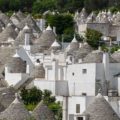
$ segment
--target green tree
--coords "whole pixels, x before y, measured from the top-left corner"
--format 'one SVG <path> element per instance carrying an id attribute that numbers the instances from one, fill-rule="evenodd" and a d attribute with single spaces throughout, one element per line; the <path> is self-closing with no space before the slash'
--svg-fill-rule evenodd
<path id="1" fill-rule="evenodd" d="M 81 10 L 83 8 L 84 4 L 84 0 L 68 0 L 67 4 L 65 6 L 66 11 L 69 11 L 73 13 L 77 10 Z"/>
<path id="2" fill-rule="evenodd" d="M 21 1 L 19 0 L 10 0 L 9 3 L 9 9 L 15 11 L 19 10 L 21 6 Z"/>
<path id="3" fill-rule="evenodd" d="M 34 105 L 41 101 L 42 97 L 42 91 L 38 89 L 35 87 L 29 90 L 26 90 L 25 88 L 21 90 L 21 95 L 22 99 L 26 105 L 30 104 L 34 104 Z"/>
<path id="4" fill-rule="evenodd" d="M 52 92 L 48 90 L 44 90 L 43 93 L 43 100 L 46 105 L 48 105 L 55 102 L 56 100 L 55 96 L 52 96 Z"/>
<path id="5" fill-rule="evenodd" d="M 54 103 L 52 103 L 48 105 L 49 109 L 50 109 L 54 112 L 55 116 L 55 120 L 62 120 L 62 108 L 59 102 L 56 103 L 55 101 Z"/>
<path id="6" fill-rule="evenodd" d="M 120 11 L 120 6 L 113 6 L 108 9 L 113 13 Z"/>
<path id="7" fill-rule="evenodd" d="M 75 33 L 74 29 L 72 28 L 68 28 L 64 30 L 64 34 L 62 35 L 64 43 L 65 42 L 71 42 L 75 34 L 77 41 L 81 42 L 79 41 L 83 41 L 83 38 L 78 35 L 80 34 Z"/>
<path id="8" fill-rule="evenodd" d="M 9 0 L 0 0 L 0 9 L 4 12 L 5 12 L 9 10 Z"/>
<path id="9" fill-rule="evenodd" d="M 68 29 L 69 28 L 73 30 L 74 29 L 74 25 L 73 18 L 71 15 L 67 14 L 57 14 L 55 15 L 47 15 L 46 17 L 47 23 L 51 25 L 52 26 L 56 27 L 56 30 L 57 34 L 61 35 L 62 34 L 64 33 L 65 29 Z"/>
<path id="10" fill-rule="evenodd" d="M 106 8 L 108 5 L 108 0 L 84 0 L 84 6 L 87 10 L 89 12 L 97 10 L 100 10 Z"/>
<path id="11" fill-rule="evenodd" d="M 55 10 L 56 8 L 56 0 L 36 0 L 38 1 L 34 2 L 33 7 L 33 12 L 37 13 L 38 12 L 42 13 L 48 10 Z"/>
<path id="12" fill-rule="evenodd" d="M 64 7 L 64 5 L 68 2 L 65 0 L 57 0 L 57 7 L 61 8 L 60 9 Z"/>
<path id="13" fill-rule="evenodd" d="M 97 49 L 99 45 L 99 43 L 101 39 L 102 33 L 99 32 L 95 30 L 89 29 L 87 29 L 85 36 L 88 43 L 89 44 L 94 48 Z"/>
<path id="14" fill-rule="evenodd" d="M 52 96 L 52 92 L 48 90 L 44 90 L 43 93 L 43 100 L 44 102 L 49 108 L 50 109 L 54 112 L 56 120 L 61 120 L 62 118 L 62 108 L 59 102 L 56 102 L 56 100 L 55 96 Z"/>
<path id="15" fill-rule="evenodd" d="M 64 34 L 61 36 L 64 38 L 62 38 L 64 42 L 71 42 L 71 40 L 72 40 L 74 36 L 74 32 L 75 32 L 73 28 L 67 28 L 64 30 Z"/>
<path id="16" fill-rule="evenodd" d="M 120 0 L 108 0 L 108 6 L 110 7 L 114 7 L 112 6 L 116 7 L 119 7 L 120 5 Z"/>
<path id="17" fill-rule="evenodd" d="M 26 90 L 25 88 L 21 90 L 21 95 L 23 102 L 24 100 L 24 104 L 25 104 L 27 109 L 32 111 L 42 99 L 45 105 L 46 104 L 49 108 L 50 109 L 54 112 L 56 120 L 61 120 L 62 118 L 62 108 L 59 102 L 56 102 L 56 100 L 55 96 L 52 96 L 52 92 L 48 90 L 44 90 L 43 92 L 35 87 L 29 90 Z"/>
<path id="18" fill-rule="evenodd" d="M 24 87 L 21 91 L 21 94 L 20 94 L 22 98 L 22 99 L 24 102 L 24 104 L 28 104 L 28 92 Z"/>
<path id="19" fill-rule="evenodd" d="M 32 7 L 35 1 L 36 3 L 36 0 L 35 0 L 20 0 L 21 4 L 20 9 L 23 11 L 28 12 L 32 12 Z"/>
<path id="20" fill-rule="evenodd" d="M 62 41 L 64 38 L 64 42 L 70 42 L 72 40 L 74 33 L 74 23 L 73 18 L 71 14 L 56 14 L 54 15 L 48 15 L 46 16 L 47 24 L 50 24 L 53 28 L 53 26 L 56 27 L 56 32 L 60 41 Z"/>

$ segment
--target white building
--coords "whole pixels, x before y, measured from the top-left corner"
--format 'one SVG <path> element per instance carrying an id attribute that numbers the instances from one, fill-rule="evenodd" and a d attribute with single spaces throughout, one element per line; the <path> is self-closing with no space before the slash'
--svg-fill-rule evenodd
<path id="1" fill-rule="evenodd" d="M 51 27 L 49 26 L 39 35 L 37 31 L 38 27 L 36 28 L 34 24 L 28 24 L 24 27 L 22 27 L 26 24 L 22 21 L 19 27 L 23 28 L 22 39 L 17 39 L 15 40 L 20 40 L 16 46 L 17 52 L 13 55 L 11 60 L 6 64 L 5 69 L 5 80 L 9 86 L 14 86 L 17 90 L 25 86 L 28 89 L 34 86 L 42 90 L 47 89 L 52 91 L 52 92 L 61 103 L 63 106 L 63 120 L 79 120 L 79 116 L 83 113 L 98 93 L 98 90 L 101 89 L 103 94 L 114 110 L 120 117 L 120 80 L 119 76 L 120 70 L 120 61 L 113 54 L 112 57 L 109 53 L 105 53 L 100 49 L 95 51 L 85 42 L 79 43 L 74 36 L 72 42 L 68 46 L 63 49 L 60 42 L 56 40 L 56 35 L 53 31 Z M 32 19 L 29 15 L 24 21 L 28 20 L 32 21 Z M 35 37 L 34 42 L 31 36 L 31 35 Z M 19 38 L 20 38 L 21 34 L 19 34 Z M 29 31 L 32 29 L 34 31 Z M 85 16 L 81 15 L 85 18 Z M 23 39 L 24 35 L 25 39 Z"/>
<path id="2" fill-rule="evenodd" d="M 83 8 L 81 12 L 79 14 L 78 10 L 75 14 L 74 19 L 76 23 L 76 30 L 79 34 L 84 36 L 87 29 L 87 28 L 96 30 L 102 33 L 104 37 L 105 36 L 108 36 L 112 38 L 112 40 L 119 41 L 120 41 L 119 33 L 120 29 L 120 21 L 119 23 L 120 17 L 120 12 L 115 13 L 113 14 L 109 11 L 102 11 L 101 13 L 101 11 L 97 14 L 96 14 L 93 12 L 88 15 L 85 9 Z"/>

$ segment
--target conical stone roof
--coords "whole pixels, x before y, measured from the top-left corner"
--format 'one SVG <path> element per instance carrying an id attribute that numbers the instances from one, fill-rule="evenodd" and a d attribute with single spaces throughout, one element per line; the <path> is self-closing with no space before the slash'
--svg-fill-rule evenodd
<path id="1" fill-rule="evenodd" d="M 83 114 L 83 115 L 87 116 L 89 120 L 120 120 L 120 119 L 116 113 L 115 112 L 110 105 L 100 93 L 95 97 L 95 98 L 93 102 L 91 103 Z"/>
<path id="2" fill-rule="evenodd" d="M 17 36 L 17 34 L 13 25 L 9 23 L 5 29 L 0 33 L 0 42 L 3 42 L 8 41 L 9 38 L 11 38 L 15 39 Z"/>
<path id="3" fill-rule="evenodd" d="M 87 17 L 88 16 L 85 8 L 83 8 L 80 13 L 80 18 L 86 19 Z"/>
<path id="4" fill-rule="evenodd" d="M 30 38 L 29 37 L 30 45 L 32 45 L 35 39 L 35 38 L 33 34 L 31 29 L 30 28 L 28 29 L 24 28 L 27 26 L 25 26 L 22 31 L 21 30 L 15 40 L 15 45 L 24 45 L 25 41 L 25 33 L 28 32 L 29 32 Z"/>
<path id="5" fill-rule="evenodd" d="M 8 106 L 12 103 L 15 98 L 15 92 L 16 92 L 14 88 L 10 87 L 6 87 L 2 89 L 0 89 L 0 102 L 1 104 L 5 109 L 9 107 Z"/>
<path id="6" fill-rule="evenodd" d="M 36 33 L 40 33 L 41 32 L 35 21 L 31 16 L 32 15 L 28 15 L 25 19 L 22 20 L 18 26 L 18 28 L 23 29 L 26 24 L 28 24 L 28 25 L 32 30 L 38 32 Z"/>
<path id="7" fill-rule="evenodd" d="M 70 51 L 75 51 L 79 49 L 79 43 L 76 38 L 75 35 L 74 37 L 70 44 Z"/>
<path id="8" fill-rule="evenodd" d="M 52 28 L 51 30 L 49 25 L 45 31 L 43 31 L 43 32 L 39 38 L 35 41 L 35 44 L 40 46 L 44 49 L 49 49 L 54 42 L 54 41 L 56 38 L 56 37 L 53 31 L 52 32 Z"/>
<path id="9" fill-rule="evenodd" d="M 0 11 L 0 20 L 6 25 L 9 23 L 11 23 L 11 21 L 8 16 L 3 13 Z"/>
<path id="10" fill-rule="evenodd" d="M 4 111 L 5 110 L 4 106 L 0 103 L 0 112 Z"/>
<path id="11" fill-rule="evenodd" d="M 38 105 L 33 111 L 33 115 L 36 120 L 55 120 L 53 112 L 42 102 L 44 101 L 41 101 Z"/>
<path id="12" fill-rule="evenodd" d="M 87 56 L 85 55 L 88 55 L 93 49 L 89 44 L 85 42 L 86 43 L 82 43 L 82 45 L 78 50 L 73 52 L 73 54 L 75 58 L 76 62 L 77 61 L 80 59 L 84 59 L 83 58 Z"/>
<path id="13" fill-rule="evenodd" d="M 4 29 L 5 28 L 5 24 L 0 20 L 0 31 L 1 33 Z"/>
<path id="14" fill-rule="evenodd" d="M 35 69 L 33 73 L 32 72 L 32 76 L 34 76 L 36 78 L 45 78 L 45 70 L 43 66 L 43 64 L 39 64 L 35 66 Z"/>
<path id="15" fill-rule="evenodd" d="M 23 13 L 19 10 L 16 14 L 16 15 L 20 20 L 20 21 L 24 19 L 25 19 L 26 16 L 23 14 L 25 13 Z"/>
<path id="16" fill-rule="evenodd" d="M 19 99 L 17 96 L 15 99 L 5 111 L 1 112 L 0 116 L 0 120 L 31 120 L 32 118 L 28 111 L 26 109 L 24 105 Z"/>
<path id="17" fill-rule="evenodd" d="M 20 22 L 20 20 L 16 13 L 12 13 L 14 14 L 10 17 L 10 19 L 13 23 L 14 25 L 18 25 Z"/>
<path id="18" fill-rule="evenodd" d="M 84 63 L 102 63 L 103 59 L 103 56 L 104 52 L 99 50 L 94 50 L 96 51 L 93 51 L 86 56 L 83 60 Z M 117 63 L 116 59 L 115 61 L 109 54 L 109 57 L 110 63 Z"/>
<path id="19" fill-rule="evenodd" d="M 119 64 L 120 62 L 120 50 L 117 51 L 112 54 L 112 58 L 115 59 Z"/>
<path id="20" fill-rule="evenodd" d="M 10 74 L 11 73 L 26 73 L 26 62 L 22 60 L 18 54 L 16 53 L 9 62 L 8 65 Z"/>
<path id="21" fill-rule="evenodd" d="M 13 54 L 15 54 L 15 48 L 13 47 L 0 47 L 0 74 L 2 74 L 4 70 L 5 66 L 12 58 Z"/>

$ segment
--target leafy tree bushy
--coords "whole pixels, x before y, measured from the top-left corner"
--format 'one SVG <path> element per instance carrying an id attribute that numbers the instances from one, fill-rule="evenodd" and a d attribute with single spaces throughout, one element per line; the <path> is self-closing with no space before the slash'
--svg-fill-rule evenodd
<path id="1" fill-rule="evenodd" d="M 35 86 L 34 88 L 33 88 L 29 90 L 26 90 L 24 87 L 21 91 L 21 96 L 23 100 L 26 105 L 31 104 L 37 104 L 40 100 L 41 102 L 42 96 L 42 91 L 37 89 Z"/>
<path id="2" fill-rule="evenodd" d="M 104 8 L 112 7 L 114 6 L 118 8 L 119 11 L 120 9 L 120 0 L 0 0 L 0 9 L 3 11 L 7 12 L 13 10 L 11 11 L 16 11 L 20 9 L 21 10 L 25 12 L 27 12 L 42 13 L 48 10 L 57 10 L 61 12 L 65 12 L 69 11 L 73 13 L 77 10 L 81 10 L 84 6 L 88 11 L 89 12 L 90 12 L 94 10 L 96 11 L 97 10 L 106 9 Z"/>
<path id="3" fill-rule="evenodd" d="M 95 11 L 96 10 L 100 10 L 106 8 L 108 5 L 108 0 L 84 0 L 84 5 L 88 12 Z"/>
<path id="4" fill-rule="evenodd" d="M 89 29 L 87 29 L 85 36 L 88 43 L 89 44 L 94 48 L 97 49 L 99 45 L 101 39 L 102 33 L 99 32 L 95 30 Z"/>
<path id="5" fill-rule="evenodd" d="M 46 16 L 47 24 L 50 24 L 53 28 L 53 26 L 56 27 L 56 32 L 59 38 L 59 40 L 62 40 L 60 41 L 64 40 L 64 42 L 70 42 L 72 39 L 74 35 L 74 31 L 75 33 L 74 29 L 74 25 L 73 16 L 70 14 L 57 14 L 53 15 L 48 15 Z"/>
<path id="6" fill-rule="evenodd" d="M 34 2 L 33 7 L 33 12 L 37 13 L 38 12 L 42 13 L 48 10 L 55 10 L 56 8 L 56 0 L 36 0 L 38 1 Z"/>
<path id="7" fill-rule="evenodd" d="M 74 29 L 73 26 L 74 26 L 73 17 L 69 14 L 57 14 L 53 15 L 47 15 L 46 17 L 47 23 L 51 25 L 52 26 L 56 27 L 56 30 L 57 34 L 61 34 L 59 35 L 63 34 L 66 29 L 70 29 L 73 30 Z"/>
<path id="8" fill-rule="evenodd" d="M 52 92 L 48 90 L 46 90 L 42 91 L 38 89 L 35 87 L 33 88 L 28 90 L 24 88 L 21 90 L 21 95 L 22 99 L 24 102 L 24 103 L 28 109 L 29 110 L 31 110 L 31 112 L 42 99 L 45 105 L 46 104 L 49 108 L 50 109 L 54 112 L 56 120 L 61 120 L 62 118 L 62 108 L 59 102 L 56 102 L 56 100 L 55 96 L 52 96 Z"/>

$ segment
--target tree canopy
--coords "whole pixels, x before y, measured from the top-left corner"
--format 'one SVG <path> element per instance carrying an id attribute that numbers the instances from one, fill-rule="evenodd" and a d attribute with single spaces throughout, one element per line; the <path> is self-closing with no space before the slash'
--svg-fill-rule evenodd
<path id="1" fill-rule="evenodd" d="M 85 36 L 88 43 L 89 44 L 94 48 L 97 49 L 100 43 L 101 37 L 102 37 L 102 33 L 99 32 L 95 30 L 89 29 L 87 29 Z"/>
<path id="2" fill-rule="evenodd" d="M 47 10 L 57 10 L 61 12 L 64 12 L 69 11 L 73 13 L 74 12 L 77 10 L 81 10 L 84 6 L 88 11 L 89 12 L 95 10 L 99 10 L 104 9 L 106 8 L 115 6 L 116 8 L 120 10 L 120 1 L 118 0 L 0 0 L 0 8 L 1 10 L 6 12 L 7 11 L 16 11 L 20 9 L 21 10 L 27 12 L 42 13 L 46 11 Z"/>
<path id="3" fill-rule="evenodd" d="M 33 88 L 28 90 L 24 88 L 21 90 L 21 94 L 22 100 L 23 100 L 25 105 L 26 105 L 27 109 L 31 111 L 35 108 L 40 101 L 43 100 L 44 104 L 46 104 L 49 108 L 50 109 L 54 112 L 55 118 L 55 120 L 61 120 L 62 118 L 62 108 L 59 102 L 57 102 L 55 96 L 52 96 L 52 92 L 48 90 L 40 91 L 42 90 L 35 88 L 37 87 L 33 87 Z"/>

